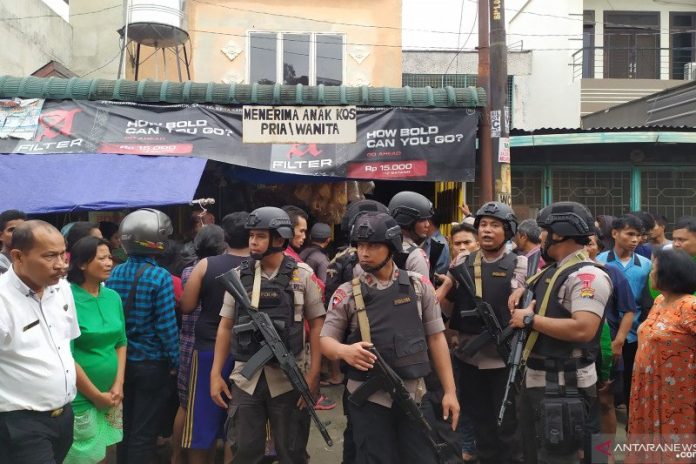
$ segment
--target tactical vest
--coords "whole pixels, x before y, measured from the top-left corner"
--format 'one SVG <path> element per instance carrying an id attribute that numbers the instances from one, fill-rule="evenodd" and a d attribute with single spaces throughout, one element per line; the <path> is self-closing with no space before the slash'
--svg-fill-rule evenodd
<path id="1" fill-rule="evenodd" d="M 393 254 L 393 260 L 399 269 L 406 270 L 406 263 L 408 258 L 411 253 L 420 246 L 413 244 L 405 250 L 398 251 Z"/>
<path id="2" fill-rule="evenodd" d="M 595 362 L 599 352 L 599 341 L 606 313 L 605 309 L 597 332 L 590 342 L 569 342 L 553 338 L 540 332 L 527 363 L 533 370 L 542 368 L 539 359 L 554 359 L 560 361 L 568 360 L 573 357 L 573 350 L 581 350 L 581 356 L 577 364 L 578 368 L 585 367 Z M 569 267 L 558 276 L 553 288 L 548 288 L 551 278 L 558 267 L 557 264 L 548 267 L 537 280 L 531 284 L 530 289 L 534 293 L 536 301 L 541 304 L 547 291 L 551 291 L 545 317 L 556 318 L 572 318 L 572 313 L 562 305 L 557 296 L 560 288 L 571 274 L 588 265 L 600 267 L 591 262 L 583 261 Z"/>
<path id="3" fill-rule="evenodd" d="M 417 296 L 407 272 L 401 270 L 397 279 L 388 288 L 381 290 L 369 287 L 361 282 L 361 291 L 364 299 L 371 335 L 372 342 L 390 367 L 403 379 L 416 379 L 427 376 L 431 370 L 428 354 L 428 347 L 421 316 L 418 311 Z M 348 378 L 361 381 L 366 380 L 369 374 L 349 366 L 347 372 Z M 362 340 L 359 326 L 347 337 L 347 343 L 352 344 Z"/>
<path id="4" fill-rule="evenodd" d="M 326 286 L 325 293 L 327 297 L 327 301 L 330 301 L 332 296 L 341 284 L 351 281 L 353 277 L 353 270 L 357 262 L 357 253 L 355 248 L 351 247 L 347 247 L 338 252 L 330 262 L 327 269 Z"/>
<path id="5" fill-rule="evenodd" d="M 286 255 L 282 262 L 277 275 L 271 280 L 262 277 L 258 310 L 268 314 L 288 351 L 296 355 L 304 349 L 304 322 L 302 317 L 301 308 L 296 308 L 294 292 L 290 284 L 297 271 L 297 262 Z M 236 334 L 232 337 L 231 352 L 237 361 L 248 361 L 261 347 L 262 336 L 258 332 L 248 331 Z M 240 265 L 240 280 L 251 298 L 255 273 L 255 262 L 252 258 Z M 251 322 L 243 309 L 237 307 L 235 314 L 235 326 Z"/>
<path id="6" fill-rule="evenodd" d="M 482 299 L 491 306 L 502 328 L 508 325 L 510 318 L 510 312 L 508 308 L 508 299 L 511 293 L 511 283 L 515 269 L 517 256 L 512 253 L 507 253 L 496 262 L 490 263 L 481 260 L 481 273 Z M 463 317 L 461 315 L 462 311 L 470 311 L 475 309 L 476 301 L 469 291 L 460 284 L 454 292 L 454 306 L 450 323 L 450 328 L 469 334 L 478 334 L 484 330 L 483 324 L 478 317 L 474 315 Z M 474 262 L 477 252 L 469 255 L 464 262 L 455 267 L 454 272 L 468 272 L 474 282 Z"/>

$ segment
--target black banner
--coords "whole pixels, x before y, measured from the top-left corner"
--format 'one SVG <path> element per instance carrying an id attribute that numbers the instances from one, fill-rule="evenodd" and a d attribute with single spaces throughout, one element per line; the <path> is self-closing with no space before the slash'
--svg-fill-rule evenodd
<path id="1" fill-rule="evenodd" d="M 55 153 L 115 153 L 119 154 L 195 156 L 268 171 L 310 175 L 344 177 L 356 179 L 378 179 L 440 181 L 474 181 L 475 149 L 478 114 L 474 109 L 435 109 L 407 108 L 357 109 L 357 142 L 348 144 L 243 144 L 242 139 L 242 106 L 166 105 L 80 101 L 46 101 L 33 140 L 0 139 L 0 153 L 50 154 Z"/>

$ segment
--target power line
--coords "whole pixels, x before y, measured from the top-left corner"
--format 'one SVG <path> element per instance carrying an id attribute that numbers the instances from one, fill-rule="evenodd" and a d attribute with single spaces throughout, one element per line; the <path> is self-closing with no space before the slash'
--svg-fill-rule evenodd
<path id="1" fill-rule="evenodd" d="M 60 18 L 60 16 L 56 14 L 50 15 L 40 15 L 19 17 L 5 18 L 0 18 L 0 21 L 10 21 L 30 19 L 51 18 Z M 122 6 L 121 4 L 111 6 L 87 12 L 71 14 L 70 17 L 79 16 L 89 15 L 94 14 L 113 9 L 118 8 Z"/>
<path id="2" fill-rule="evenodd" d="M 119 52 L 111 59 L 102 65 L 98 67 L 93 69 L 90 71 L 86 73 L 81 75 L 80 77 L 83 78 L 93 73 L 102 69 L 110 64 L 118 58 L 120 57 L 121 53 L 120 49 Z"/>

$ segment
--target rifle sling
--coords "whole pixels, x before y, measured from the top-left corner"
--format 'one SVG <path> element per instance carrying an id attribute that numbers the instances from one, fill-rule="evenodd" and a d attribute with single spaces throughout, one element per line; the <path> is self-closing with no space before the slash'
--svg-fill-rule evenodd
<path id="1" fill-rule="evenodd" d="M 478 251 L 475 256 L 473 265 L 474 271 L 475 295 L 477 298 L 482 299 L 482 280 L 481 259 L 481 255 L 482 255 L 481 251 Z"/>
<path id="2" fill-rule="evenodd" d="M 361 289 L 360 279 L 356 277 L 352 280 L 353 294 L 356 306 L 357 318 L 362 340 L 371 344 L 371 335 L 369 321 Z"/>
<path id="3" fill-rule="evenodd" d="M 251 306 L 254 310 L 258 310 L 260 299 L 261 282 L 262 278 L 261 273 L 261 264 L 259 259 L 255 263 L 255 272 L 252 290 L 251 301 Z"/>
<path id="4" fill-rule="evenodd" d="M 549 302 L 552 293 L 557 279 L 566 269 L 585 260 L 586 256 L 581 252 L 578 252 L 565 263 L 556 269 L 551 278 L 545 294 L 538 312 L 536 313 L 540 316 L 544 316 L 546 312 Z M 522 363 L 525 364 L 539 336 L 539 332 L 533 329 L 528 336 L 522 357 Z M 545 272 L 541 271 L 529 278 L 527 282 L 529 287 L 536 282 Z"/>

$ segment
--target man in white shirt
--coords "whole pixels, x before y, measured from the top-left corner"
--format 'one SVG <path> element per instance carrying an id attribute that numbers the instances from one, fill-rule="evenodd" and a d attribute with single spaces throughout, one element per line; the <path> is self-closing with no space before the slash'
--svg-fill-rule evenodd
<path id="1" fill-rule="evenodd" d="M 0 279 L 0 393 L 0 461 L 27 464 L 62 462 L 72 443 L 73 433 L 73 415 L 70 403 L 76 395 L 75 365 L 70 348 L 70 341 L 80 335 L 73 298 L 68 283 L 61 279 L 67 268 L 64 239 L 57 229 L 44 221 L 30 220 L 15 228 L 10 247 L 13 265 Z"/>

